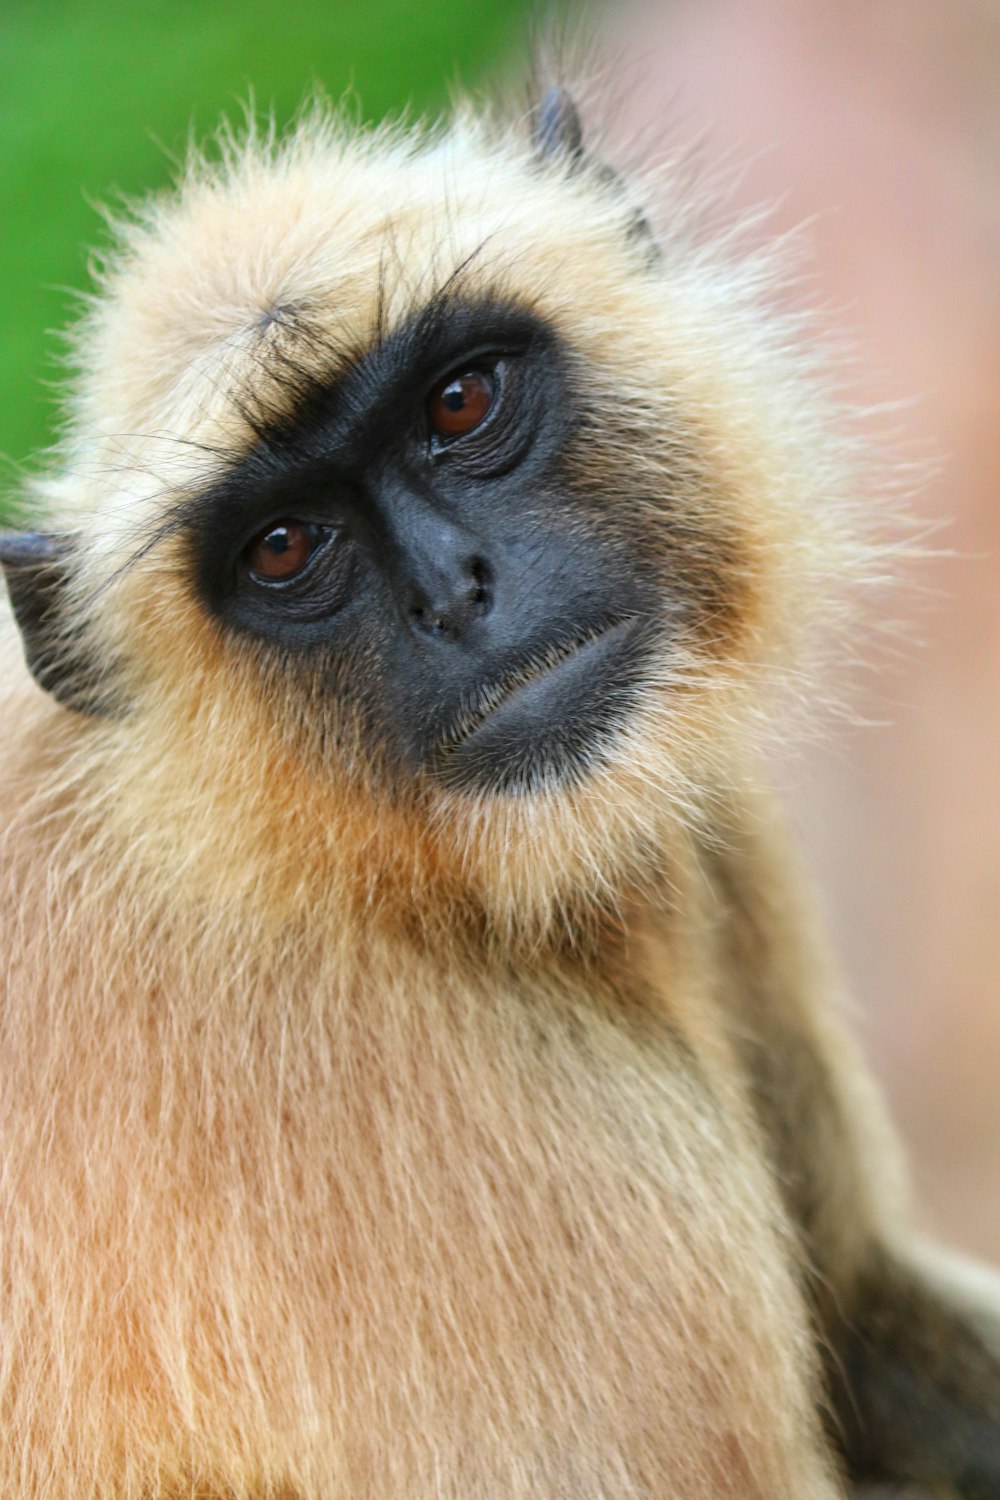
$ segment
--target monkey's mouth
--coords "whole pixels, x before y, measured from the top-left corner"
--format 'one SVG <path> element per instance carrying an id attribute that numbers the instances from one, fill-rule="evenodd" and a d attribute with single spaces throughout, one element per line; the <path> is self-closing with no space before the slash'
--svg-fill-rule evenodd
<path id="1" fill-rule="evenodd" d="M 612 618 L 572 639 L 552 645 L 493 682 L 481 686 L 438 748 L 431 765 L 436 776 L 459 789 L 522 792 L 553 782 L 563 783 L 572 771 L 581 772 L 605 752 L 609 738 L 634 704 L 639 675 L 641 620 L 638 616 Z"/>

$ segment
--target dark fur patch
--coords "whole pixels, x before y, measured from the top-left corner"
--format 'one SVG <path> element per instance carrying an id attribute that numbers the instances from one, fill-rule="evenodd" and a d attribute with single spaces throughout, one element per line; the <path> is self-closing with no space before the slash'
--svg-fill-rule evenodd
<path id="1" fill-rule="evenodd" d="M 931 1486 L 948 1486 L 964 1500 L 996 1500 L 1000 1493 L 1000 1348 L 992 1347 L 968 1317 L 905 1268 L 880 1255 L 845 1316 L 834 1342 L 831 1377 L 840 1440 L 853 1478 L 859 1481 L 892 1481 Z"/>

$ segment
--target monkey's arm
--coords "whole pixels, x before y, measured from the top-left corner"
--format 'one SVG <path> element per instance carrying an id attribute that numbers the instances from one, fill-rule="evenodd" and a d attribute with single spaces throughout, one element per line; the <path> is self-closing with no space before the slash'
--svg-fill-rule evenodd
<path id="1" fill-rule="evenodd" d="M 742 809 L 718 844 L 706 852 L 733 1035 L 744 1056 L 754 1100 L 789 1210 L 803 1232 L 811 1297 L 824 1339 L 835 1434 L 855 1479 L 915 1482 L 937 1495 L 989 1500 L 1000 1498 L 1000 1283 L 984 1273 L 961 1275 L 945 1254 L 910 1247 L 894 1147 L 864 1062 L 836 1013 L 837 981 L 776 810 L 765 804 Z"/>
<path id="2" fill-rule="evenodd" d="M 943 1251 L 937 1268 L 926 1252 L 919 1257 L 881 1251 L 853 1291 L 848 1313 L 831 1334 L 840 1371 L 833 1384 L 844 1449 L 853 1473 L 861 1477 L 887 1475 L 932 1483 L 945 1480 L 962 1500 L 995 1500 L 1000 1494 L 1000 1284 L 989 1284 L 981 1272 L 974 1290 L 952 1282 Z"/>

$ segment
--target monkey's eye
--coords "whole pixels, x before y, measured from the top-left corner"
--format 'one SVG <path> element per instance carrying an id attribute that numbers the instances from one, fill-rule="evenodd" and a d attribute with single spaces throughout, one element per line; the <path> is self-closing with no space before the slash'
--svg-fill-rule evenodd
<path id="1" fill-rule="evenodd" d="M 428 399 L 428 421 L 433 434 L 446 437 L 457 437 L 469 432 L 481 424 L 489 412 L 494 400 L 495 382 L 493 374 L 485 369 L 472 368 L 458 375 L 451 375 L 434 387 Z"/>
<path id="2" fill-rule="evenodd" d="M 265 582 L 280 582 L 290 579 L 300 572 L 329 535 L 329 529 L 317 524 L 288 519 L 279 521 L 257 536 L 246 549 L 244 556 L 247 568 L 256 579 Z"/>

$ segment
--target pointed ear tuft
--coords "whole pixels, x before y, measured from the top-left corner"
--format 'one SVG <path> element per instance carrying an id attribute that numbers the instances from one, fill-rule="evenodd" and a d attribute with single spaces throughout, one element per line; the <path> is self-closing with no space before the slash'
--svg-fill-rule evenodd
<path id="1" fill-rule="evenodd" d="M 27 665 L 38 684 L 64 704 L 83 712 L 97 712 L 92 675 L 65 637 L 64 614 L 65 598 L 75 547 L 69 536 L 41 533 L 0 533 L 0 566 L 4 572 L 14 617 L 21 634 Z"/>
<path id="2" fill-rule="evenodd" d="M 583 132 L 576 105 L 567 90 L 561 86 L 551 86 L 545 92 L 532 114 L 532 139 L 536 153 L 543 161 L 560 154 L 572 162 L 579 161 L 583 154 Z"/>
<path id="3" fill-rule="evenodd" d="M 532 142 L 536 155 L 543 162 L 560 157 L 571 168 L 577 167 L 588 157 L 592 179 L 595 185 L 601 183 L 620 196 L 627 195 L 627 187 L 615 169 L 585 152 L 582 126 L 577 108 L 569 92 L 561 84 L 547 87 L 531 114 Z M 634 207 L 627 228 L 627 237 L 644 248 L 647 260 L 653 265 L 659 257 L 659 247 L 649 221 L 640 208 Z"/>

